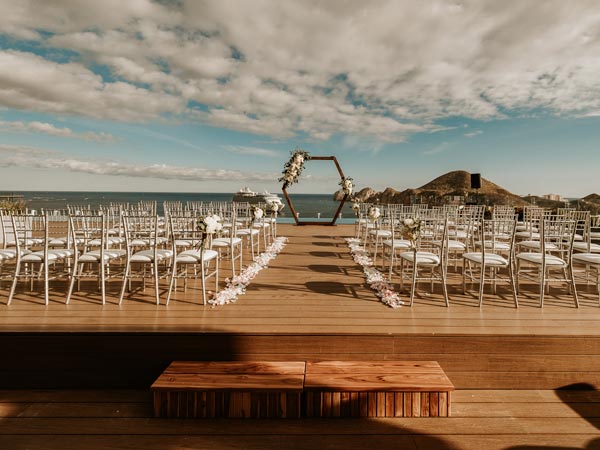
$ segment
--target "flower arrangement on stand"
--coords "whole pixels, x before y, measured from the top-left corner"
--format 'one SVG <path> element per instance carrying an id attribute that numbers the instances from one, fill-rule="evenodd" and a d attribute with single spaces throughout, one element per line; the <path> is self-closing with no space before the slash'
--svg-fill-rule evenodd
<path id="1" fill-rule="evenodd" d="M 247 288 L 250 283 L 262 269 L 268 267 L 269 262 L 277 256 L 286 245 L 287 238 L 283 237 L 277 237 L 274 241 L 266 250 L 257 257 L 253 263 L 252 263 L 236 276 L 231 279 L 225 279 L 226 287 L 218 292 L 214 298 L 208 300 L 208 303 L 214 307 L 236 302 L 239 296 L 244 294 Z"/>
<path id="2" fill-rule="evenodd" d="M 369 220 L 373 222 L 377 221 L 381 216 L 381 211 L 379 207 L 375 206 L 370 206 L 372 207 L 369 207 L 367 215 Z"/>
<path id="3" fill-rule="evenodd" d="M 348 177 L 343 177 L 340 182 L 339 184 L 341 187 L 345 195 L 348 197 L 352 195 L 354 187 L 353 179 Z"/>
<path id="4" fill-rule="evenodd" d="M 381 302 L 393 308 L 401 307 L 404 303 L 400 298 L 398 293 L 394 291 L 392 284 L 387 281 L 382 273 L 374 267 L 373 261 L 366 250 L 362 247 L 360 239 L 354 238 L 346 238 L 349 247 L 354 261 L 362 267 L 367 283 L 375 292 L 376 296 L 380 298 Z"/>
<path id="5" fill-rule="evenodd" d="M 416 217 L 417 218 L 408 218 L 404 219 L 402 223 L 403 229 L 402 231 L 404 236 L 409 240 L 411 245 L 411 249 L 416 249 L 417 243 L 420 237 L 421 233 L 421 222 L 420 218 Z"/>
<path id="6" fill-rule="evenodd" d="M 359 217 L 360 213 L 360 203 L 358 202 L 354 202 L 352 205 L 352 209 L 356 216 Z"/>
<path id="7" fill-rule="evenodd" d="M 264 210 L 260 207 L 256 205 L 253 205 L 252 208 L 253 221 L 259 221 L 263 218 L 264 214 Z"/>
<path id="8" fill-rule="evenodd" d="M 200 218 L 197 223 L 197 229 L 201 234 L 200 248 L 204 248 L 206 241 L 208 237 L 221 232 L 223 228 L 220 217 L 215 214 L 211 215 L 208 215 Z"/>
<path id="9" fill-rule="evenodd" d="M 307 151 L 297 148 L 292 153 L 289 161 L 285 165 L 282 174 L 284 175 L 277 180 L 284 183 L 282 188 L 287 189 L 291 185 L 298 182 L 300 176 L 304 168 L 305 161 L 310 160 L 310 155 Z"/>

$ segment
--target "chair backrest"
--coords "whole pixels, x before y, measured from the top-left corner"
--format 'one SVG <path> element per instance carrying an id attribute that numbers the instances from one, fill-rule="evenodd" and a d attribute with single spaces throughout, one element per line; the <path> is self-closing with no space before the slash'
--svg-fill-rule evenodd
<path id="1" fill-rule="evenodd" d="M 47 216 L 44 214 L 11 214 L 12 226 L 12 231 L 15 245 L 17 249 L 17 256 L 19 259 L 24 250 L 44 250 L 44 259 L 46 259 L 48 251 L 48 239 Z"/>
<path id="2" fill-rule="evenodd" d="M 540 232 L 541 253 L 546 254 L 550 253 L 557 254 L 564 259 L 570 259 L 572 255 L 572 251 L 576 227 L 576 221 L 561 215 L 546 214 L 541 221 Z M 545 265 L 545 258 L 543 262 L 543 268 Z"/>
<path id="3" fill-rule="evenodd" d="M 205 236 L 200 226 L 201 216 L 196 213 L 185 213 L 179 215 L 173 214 L 169 215 L 169 225 L 171 244 L 175 255 L 180 248 L 203 250 L 203 245 L 206 241 L 210 246 L 210 236 Z"/>
<path id="4" fill-rule="evenodd" d="M 107 223 L 107 216 L 101 213 L 96 214 L 76 215 L 69 215 L 69 221 L 70 225 L 69 228 L 70 232 L 69 243 L 77 248 L 76 257 L 76 261 L 81 254 L 93 250 L 100 250 L 100 261 L 104 260 L 103 252 L 108 248 L 107 237 L 108 230 Z"/>
<path id="5" fill-rule="evenodd" d="M 516 211 L 514 206 L 506 205 L 494 205 L 492 212 L 492 219 L 504 220 L 511 219 L 515 218 Z"/>
<path id="6" fill-rule="evenodd" d="M 511 258 L 514 255 L 516 226 L 517 222 L 515 217 L 511 218 L 483 220 L 480 232 L 480 249 L 482 253 L 482 261 L 485 261 L 485 255 L 487 252 L 494 253 L 498 252 L 502 253 L 506 252 L 506 246 L 508 246 L 508 253 Z"/>
<path id="7" fill-rule="evenodd" d="M 583 211 L 569 210 L 567 216 L 568 218 L 576 222 L 575 227 L 575 234 L 580 236 L 588 245 L 587 251 L 589 252 L 591 247 L 591 211 Z"/>
<path id="8" fill-rule="evenodd" d="M 127 255 L 129 256 L 137 250 L 146 249 L 150 249 L 154 251 L 155 261 L 158 247 L 160 246 L 161 238 L 158 226 L 158 215 L 148 215 L 144 214 L 138 215 L 125 212 L 122 216 L 123 226 L 125 237 Z"/>

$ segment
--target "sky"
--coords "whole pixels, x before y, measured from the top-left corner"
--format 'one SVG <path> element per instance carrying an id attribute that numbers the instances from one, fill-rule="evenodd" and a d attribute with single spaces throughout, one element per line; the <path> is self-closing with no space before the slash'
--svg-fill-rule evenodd
<path id="1" fill-rule="evenodd" d="M 482 176 L 520 195 L 556 193 L 577 198 L 600 190 L 600 3 L 596 0 L 484 0 L 462 1 L 434 0 L 332 0 L 328 1 L 228 0 L 0 0 L 0 190 L 57 190 L 187 192 L 234 192 L 243 186 L 276 192 L 282 188 L 277 180 L 292 150 L 300 147 L 313 155 L 336 156 L 346 175 L 353 178 L 358 187 L 407 189 L 420 186 L 450 170 L 465 170 Z M 332 193 L 340 179 L 330 162 L 309 162 L 294 192 Z"/>

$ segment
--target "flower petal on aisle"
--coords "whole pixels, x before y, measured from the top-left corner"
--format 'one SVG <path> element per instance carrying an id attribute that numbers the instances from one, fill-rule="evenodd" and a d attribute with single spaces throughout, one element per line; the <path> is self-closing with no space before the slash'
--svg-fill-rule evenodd
<path id="1" fill-rule="evenodd" d="M 262 269 L 268 267 L 269 262 L 277 256 L 285 246 L 288 239 L 285 237 L 277 237 L 274 241 L 264 252 L 257 256 L 254 262 L 247 267 L 239 274 L 231 279 L 226 279 L 226 287 L 217 293 L 213 299 L 207 300 L 213 307 L 219 305 L 219 306 L 231 303 L 235 303 L 239 296 L 244 294 L 247 288 L 250 283 Z"/>
<path id="2" fill-rule="evenodd" d="M 381 302 L 393 308 L 400 308 L 404 303 L 400 298 L 398 293 L 394 291 L 392 284 L 386 281 L 384 275 L 373 266 L 373 262 L 368 253 L 362 246 L 359 239 L 355 238 L 345 238 L 350 250 L 354 261 L 362 266 L 367 283 L 375 291 L 376 296 L 380 298 Z"/>

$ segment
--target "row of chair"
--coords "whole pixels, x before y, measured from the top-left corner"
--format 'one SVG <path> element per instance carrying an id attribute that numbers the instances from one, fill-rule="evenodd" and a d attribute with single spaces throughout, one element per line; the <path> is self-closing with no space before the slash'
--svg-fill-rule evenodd
<path id="1" fill-rule="evenodd" d="M 539 284 L 539 305 L 543 307 L 545 294 L 551 284 L 560 283 L 566 285 L 573 298 L 575 306 L 579 306 L 577 282 L 596 283 L 600 302 L 600 245 L 596 241 L 599 237 L 600 218 L 591 216 L 589 211 L 562 210 L 554 212 L 538 208 L 525 209 L 523 221 L 518 221 L 513 207 L 494 208 L 489 219 L 484 219 L 484 206 L 472 206 L 437 208 L 427 208 L 420 205 L 415 206 L 389 205 L 385 206 L 363 205 L 359 211 L 356 223 L 356 234 L 373 255 L 374 261 L 386 271 L 391 282 L 398 275 L 402 290 L 405 282 L 410 282 L 410 304 L 412 305 L 418 281 L 424 281 L 441 283 L 445 304 L 449 305 L 447 286 L 448 269 L 453 263 L 455 271 L 461 264 L 463 291 L 467 290 L 467 282 L 479 283 L 479 306 L 483 303 L 485 283 L 491 283 L 495 292 L 497 283 L 506 282 L 510 286 L 515 307 L 518 307 L 519 287 L 524 280 Z M 416 219 L 420 222 L 417 239 L 405 223 L 411 224 Z M 379 214 L 373 214 L 374 208 L 379 208 Z"/>
<path id="2" fill-rule="evenodd" d="M 160 304 L 158 280 L 167 278 L 169 287 L 166 299 L 166 305 L 181 279 L 186 287 L 188 278 L 200 278 L 202 286 L 202 304 L 207 302 L 206 281 L 214 277 L 215 291 L 218 292 L 219 262 L 224 256 L 230 261 L 232 277 L 242 270 L 244 249 L 254 258 L 276 238 L 276 217 L 255 214 L 249 204 L 231 203 L 221 207 L 218 212 L 206 210 L 202 211 L 183 209 L 162 218 L 150 211 L 115 211 L 111 206 L 99 211 L 90 211 L 80 206 L 64 214 L 44 212 L 40 214 L 0 213 L 0 222 L 2 242 L 0 249 L 0 279 L 12 280 L 7 303 L 11 304 L 19 281 L 29 281 L 32 290 L 35 281 L 43 281 L 45 303 L 49 304 L 49 282 L 60 278 L 69 281 L 65 299 L 68 305 L 75 287 L 79 290 L 81 279 L 97 278 L 103 305 L 106 301 L 106 280 L 117 277 L 122 278 L 119 305 L 134 280 L 141 280 L 144 287 L 150 279 L 154 287 L 156 304 Z M 214 220 L 218 217 L 220 233 L 207 235 L 202 220 Z"/>

